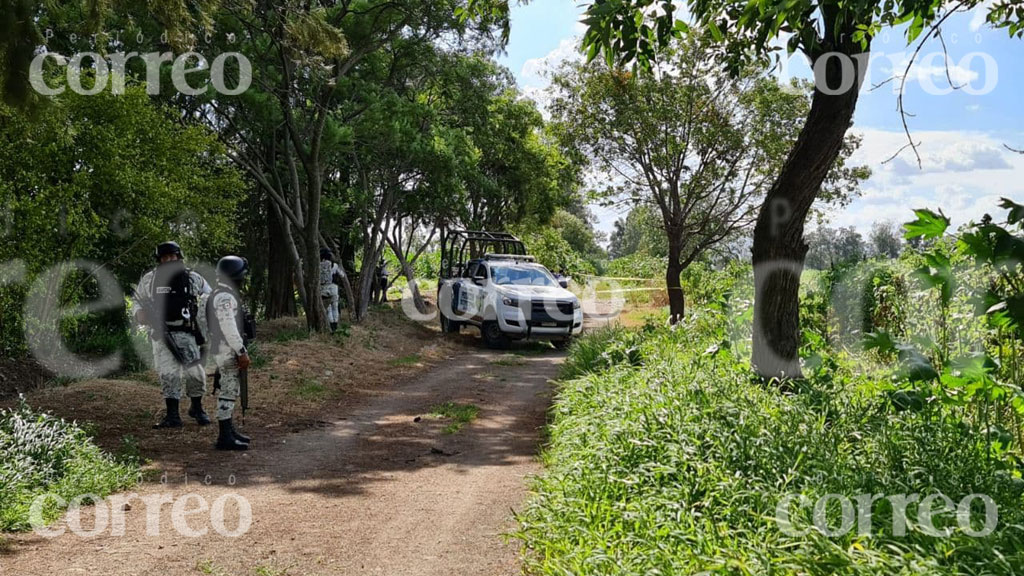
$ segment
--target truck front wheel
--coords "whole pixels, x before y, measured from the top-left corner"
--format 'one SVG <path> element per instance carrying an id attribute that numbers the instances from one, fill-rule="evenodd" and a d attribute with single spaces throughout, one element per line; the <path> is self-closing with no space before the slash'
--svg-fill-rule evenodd
<path id="1" fill-rule="evenodd" d="M 456 334 L 460 332 L 461 327 L 461 323 L 450 319 L 443 313 L 440 313 L 441 329 L 443 333 L 448 334 Z"/>
<path id="2" fill-rule="evenodd" d="M 487 321 L 482 324 L 481 333 L 485 344 L 488 348 L 495 349 L 504 349 L 508 348 L 510 344 L 510 340 L 507 335 L 502 332 L 497 321 Z"/>

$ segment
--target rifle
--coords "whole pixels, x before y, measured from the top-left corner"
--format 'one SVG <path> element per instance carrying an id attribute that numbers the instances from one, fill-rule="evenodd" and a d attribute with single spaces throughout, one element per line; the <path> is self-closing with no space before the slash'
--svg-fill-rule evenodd
<path id="1" fill-rule="evenodd" d="M 242 410 L 242 422 L 244 425 L 244 417 L 248 407 L 248 369 L 239 371 L 239 379 L 240 387 L 239 392 Z"/>
<path id="2" fill-rule="evenodd" d="M 255 338 L 256 325 L 254 316 L 247 310 L 243 309 L 243 339 L 244 345 L 248 347 Z M 244 425 L 244 416 L 249 406 L 248 387 L 248 369 L 239 371 L 239 393 L 242 409 L 242 422 Z"/>

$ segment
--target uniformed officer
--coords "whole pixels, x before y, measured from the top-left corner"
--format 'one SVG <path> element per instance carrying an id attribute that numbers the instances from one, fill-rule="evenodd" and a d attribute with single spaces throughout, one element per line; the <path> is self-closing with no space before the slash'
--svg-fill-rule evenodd
<path id="1" fill-rule="evenodd" d="M 337 331 L 339 319 L 339 291 L 336 279 L 343 276 L 342 270 L 333 260 L 333 254 L 328 248 L 321 249 L 320 278 L 321 297 L 323 301 L 332 334 Z"/>
<path id="2" fill-rule="evenodd" d="M 219 436 L 215 447 L 219 450 L 248 450 L 250 438 L 239 433 L 234 427 L 232 422 L 234 407 L 240 391 L 242 373 L 248 370 L 251 362 L 244 342 L 246 312 L 240 296 L 240 290 L 249 272 L 248 261 L 236 256 L 226 256 L 219 261 L 217 267 L 217 286 L 208 301 L 207 317 L 210 327 L 211 351 L 215 359 L 220 376 L 220 390 L 218 396 L 217 417 L 219 424 Z"/>
<path id="3" fill-rule="evenodd" d="M 166 416 L 153 428 L 162 429 L 182 428 L 183 424 L 179 412 L 183 379 L 191 404 L 189 414 L 201 427 L 211 423 L 202 406 L 206 383 L 206 374 L 202 364 L 200 348 L 204 342 L 198 324 L 199 298 L 212 289 L 201 275 L 185 267 L 182 250 L 175 241 L 159 244 L 154 255 L 159 265 L 141 278 L 133 297 L 133 315 L 138 325 L 148 327 L 152 343 L 154 366 L 158 373 L 166 408 Z"/>

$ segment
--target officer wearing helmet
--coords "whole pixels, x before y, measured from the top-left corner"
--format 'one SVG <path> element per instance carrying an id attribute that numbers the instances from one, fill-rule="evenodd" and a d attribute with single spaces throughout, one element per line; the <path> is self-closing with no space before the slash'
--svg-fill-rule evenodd
<path id="1" fill-rule="evenodd" d="M 183 426 L 179 411 L 183 380 L 191 405 L 188 413 L 201 427 L 212 423 L 201 405 L 206 386 L 206 375 L 202 362 L 200 347 L 204 344 L 198 316 L 200 298 L 212 290 L 203 276 L 185 267 L 181 247 L 176 242 L 166 242 L 157 246 L 155 253 L 157 268 L 146 273 L 140 280 L 133 296 L 132 311 L 137 325 L 148 327 L 152 343 L 154 366 L 158 373 L 166 408 L 165 418 L 153 427 L 159 429 L 175 429 Z"/>
<path id="2" fill-rule="evenodd" d="M 343 271 L 333 260 L 333 254 L 328 248 L 322 248 L 320 254 L 321 259 L 320 268 L 320 279 L 321 297 L 323 301 L 332 334 L 337 331 L 339 319 L 339 292 L 336 279 L 343 277 Z"/>
<path id="3" fill-rule="evenodd" d="M 243 373 L 248 370 L 251 363 L 246 347 L 246 312 L 239 292 L 249 272 L 248 262 L 243 258 L 235 256 L 226 256 L 217 263 L 217 287 L 207 301 L 207 317 L 210 327 L 211 351 L 215 359 L 220 377 L 220 385 L 216 415 L 219 423 L 219 436 L 215 447 L 219 450 L 239 451 L 249 449 L 250 438 L 241 434 L 234 428 L 232 420 L 236 401 L 239 395 Z"/>

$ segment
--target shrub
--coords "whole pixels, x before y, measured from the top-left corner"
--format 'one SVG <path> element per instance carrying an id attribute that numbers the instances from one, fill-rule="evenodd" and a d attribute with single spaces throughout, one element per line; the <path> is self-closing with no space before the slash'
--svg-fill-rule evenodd
<path id="1" fill-rule="evenodd" d="M 600 372 L 618 365 L 639 365 L 642 359 L 639 347 L 640 338 L 638 333 L 619 327 L 606 327 L 588 333 L 586 337 L 579 339 L 573 344 L 572 351 L 562 368 L 562 377 L 571 378 L 590 373 Z"/>
<path id="2" fill-rule="evenodd" d="M 884 264 L 874 269 L 863 286 L 862 309 L 862 333 L 867 334 L 882 331 L 901 337 L 906 334 L 906 312 L 908 304 L 908 288 L 905 278 L 897 272 L 890 265 Z"/>
<path id="3" fill-rule="evenodd" d="M 47 414 L 35 413 L 22 403 L 18 408 L 0 412 L 0 454 L 4 455 L 0 467 L 0 531 L 21 531 L 29 529 L 29 510 L 36 497 L 45 494 L 54 494 L 68 500 L 81 495 L 94 495 L 102 497 L 129 487 L 136 482 L 138 471 L 137 459 L 120 462 L 102 452 L 79 426 Z M 43 519 L 48 522 L 57 518 L 63 511 L 51 505 L 43 510 Z"/>

